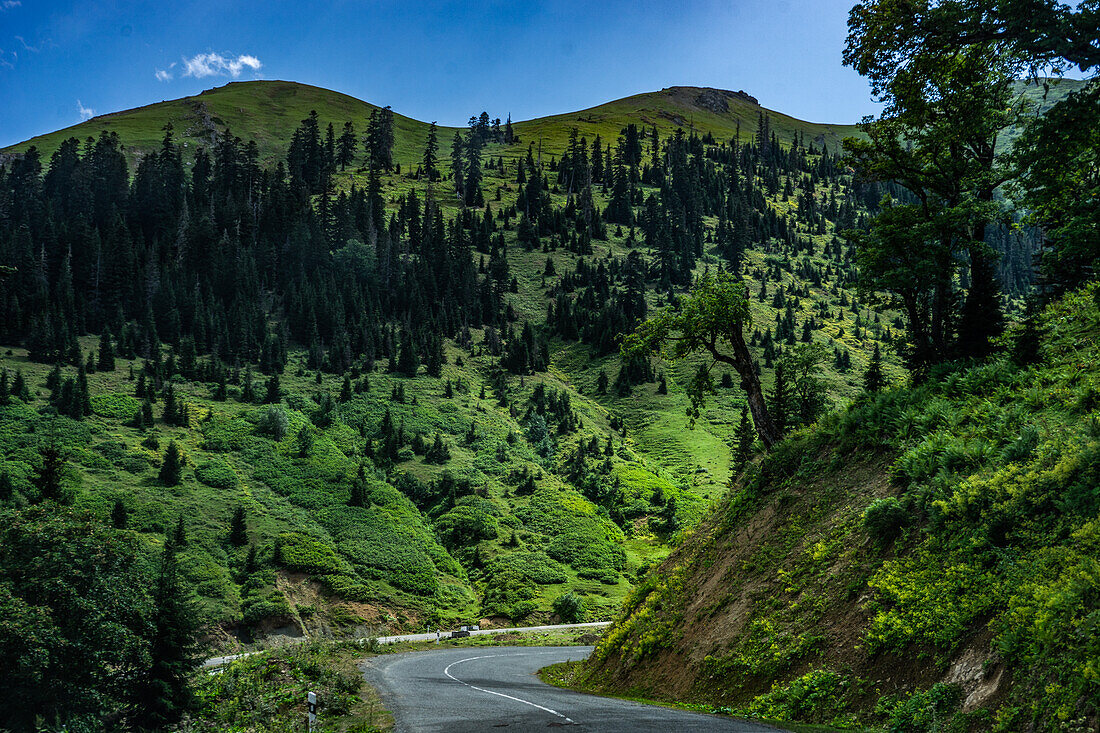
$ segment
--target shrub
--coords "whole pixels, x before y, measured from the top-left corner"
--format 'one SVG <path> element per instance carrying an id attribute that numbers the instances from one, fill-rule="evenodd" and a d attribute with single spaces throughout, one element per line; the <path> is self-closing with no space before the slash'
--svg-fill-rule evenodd
<path id="1" fill-rule="evenodd" d="M 941 730 L 945 729 L 944 723 L 957 708 L 961 698 L 961 691 L 958 686 L 941 683 L 937 683 L 927 690 L 914 692 L 905 698 L 887 698 L 880 700 L 876 707 L 876 712 L 887 717 L 886 730 L 892 733 L 903 733 Z"/>
<path id="2" fill-rule="evenodd" d="M 1009 444 L 1002 450 L 1001 459 L 1004 463 L 1022 462 L 1030 458 L 1039 443 L 1039 431 L 1034 425 L 1028 425 L 1022 429 L 1018 438 Z"/>
<path id="3" fill-rule="evenodd" d="M 211 460 L 202 463 L 195 468 L 195 478 L 202 483 L 213 488 L 224 489 L 233 489 L 237 484 L 237 475 L 230 466 L 219 460 Z"/>
<path id="4" fill-rule="evenodd" d="M 851 684 L 845 677 L 829 670 L 813 670 L 786 684 L 776 683 L 769 692 L 755 698 L 749 705 L 748 712 L 766 718 L 781 720 L 797 720 L 801 722 L 830 722 L 839 716 L 847 706 L 847 693 Z"/>
<path id="5" fill-rule="evenodd" d="M 288 569 L 317 575 L 336 574 L 342 570 L 339 556 L 330 544 L 301 533 L 294 532 L 279 535 L 279 553 L 282 565 Z"/>
<path id="6" fill-rule="evenodd" d="M 289 424 L 289 419 L 286 410 L 280 407 L 274 406 L 262 410 L 256 423 L 256 429 L 259 434 L 269 436 L 276 441 L 281 441 L 286 434 Z"/>
<path id="7" fill-rule="evenodd" d="M 579 623 L 583 621 L 586 613 L 586 609 L 584 601 L 582 597 L 573 592 L 570 592 L 558 597 L 553 603 L 553 610 L 564 623 Z"/>
<path id="8" fill-rule="evenodd" d="M 141 408 L 141 402 L 129 395 L 114 393 L 96 395 L 90 398 L 93 413 L 99 416 L 114 419 L 125 421 L 133 420 L 135 415 Z"/>
<path id="9" fill-rule="evenodd" d="M 909 516 L 901 503 L 895 497 L 886 497 L 874 500 L 865 511 L 863 517 L 864 528 L 871 537 L 882 546 L 888 546 L 908 523 Z"/>

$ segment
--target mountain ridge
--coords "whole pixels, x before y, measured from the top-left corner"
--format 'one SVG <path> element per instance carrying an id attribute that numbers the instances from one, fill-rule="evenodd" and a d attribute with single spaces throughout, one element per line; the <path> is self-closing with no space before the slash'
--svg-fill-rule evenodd
<path id="1" fill-rule="evenodd" d="M 291 80 L 234 81 L 195 94 L 98 115 L 86 121 L 0 148 L 0 156 L 22 153 L 34 144 L 45 160 L 66 138 L 96 136 L 106 129 L 118 132 L 131 163 L 144 152 L 159 146 L 165 121 L 173 124 L 186 143 L 206 141 L 206 131 L 219 133 L 227 128 L 244 140 L 255 139 L 265 163 L 283 157 L 291 132 L 313 108 L 322 121 L 338 124 L 350 119 L 361 133 L 371 112 L 382 107 L 341 92 Z M 628 122 L 656 125 L 663 134 L 672 128 L 689 127 L 720 137 L 733 136 L 742 126 L 744 136 L 755 132 L 757 116 L 762 113 L 773 117 L 772 127 L 785 142 L 797 131 L 820 143 L 837 144 L 845 135 L 856 133 L 856 126 L 808 122 L 761 106 L 756 98 L 746 92 L 678 84 L 658 91 L 638 93 L 582 109 L 512 123 L 524 144 L 541 136 L 551 153 L 559 155 L 565 143 L 563 131 L 570 123 L 613 137 Z M 430 124 L 395 112 L 395 162 L 416 162 Z M 448 139 L 459 127 L 439 126 L 441 139 Z"/>

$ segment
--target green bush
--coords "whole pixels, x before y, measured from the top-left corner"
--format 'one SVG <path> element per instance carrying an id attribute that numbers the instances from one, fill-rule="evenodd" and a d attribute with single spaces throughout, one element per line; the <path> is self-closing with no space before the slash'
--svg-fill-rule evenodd
<path id="1" fill-rule="evenodd" d="M 868 534 L 877 542 L 883 546 L 889 545 L 900 533 L 903 528 L 908 524 L 909 516 L 899 500 L 893 497 L 877 498 L 868 506 L 863 515 L 863 525 Z"/>
<path id="2" fill-rule="evenodd" d="M 750 703 L 748 710 L 751 714 L 770 719 L 820 723 L 832 722 L 842 715 L 848 705 L 849 679 L 830 670 L 818 669 L 809 672 L 787 683 L 775 683 L 769 692 L 757 697 Z"/>
<path id="3" fill-rule="evenodd" d="M 559 617 L 563 623 L 579 623 L 585 620 L 586 610 L 584 599 L 572 591 L 556 598 L 553 604 L 553 610 Z"/>
<path id="4" fill-rule="evenodd" d="M 271 438 L 276 441 L 281 441 L 286 434 L 289 427 L 289 418 L 285 409 L 277 406 L 270 406 L 260 412 L 256 422 L 256 431 L 260 434 Z"/>
<path id="5" fill-rule="evenodd" d="M 876 706 L 876 713 L 887 718 L 886 730 L 890 733 L 917 733 L 925 731 L 937 731 L 947 729 L 945 723 L 958 707 L 961 697 L 961 691 L 958 686 L 941 683 L 937 683 L 927 690 L 914 692 L 907 697 L 882 699 Z"/>
<path id="6" fill-rule="evenodd" d="M 90 398 L 93 413 L 102 417 L 124 421 L 130 421 L 141 408 L 141 402 L 132 396 L 119 393 L 109 393 L 107 394 L 95 395 Z"/>
<path id="7" fill-rule="evenodd" d="M 195 470 L 195 478 L 202 483 L 213 488 L 224 489 L 232 489 L 237 485 L 238 477 L 234 470 L 224 462 L 217 460 L 210 460 L 199 464 Z"/>
<path id="8" fill-rule="evenodd" d="M 339 556 L 331 545 L 318 539 L 299 532 L 281 534 L 278 539 L 278 556 L 283 566 L 288 569 L 318 575 L 341 573 L 342 565 Z"/>

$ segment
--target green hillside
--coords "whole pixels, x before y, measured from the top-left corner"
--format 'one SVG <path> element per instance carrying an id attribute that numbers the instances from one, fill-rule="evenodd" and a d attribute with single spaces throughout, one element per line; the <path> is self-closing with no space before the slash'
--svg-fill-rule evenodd
<path id="1" fill-rule="evenodd" d="M 549 151 L 558 155 L 565 146 L 568 130 L 575 126 L 581 135 L 590 139 L 598 134 L 606 141 L 615 141 L 625 123 L 632 122 L 649 128 L 655 126 L 663 136 L 678 128 L 696 131 L 700 135 L 708 133 L 721 140 L 734 139 L 739 131 L 742 140 L 749 140 L 757 129 L 759 113 L 770 114 L 772 128 L 781 140 L 791 140 L 795 134 L 804 136 L 807 142 L 813 141 L 819 148 L 824 145 L 835 151 L 844 137 L 858 134 L 854 124 L 822 124 L 807 122 L 761 107 L 757 100 L 747 93 L 687 86 L 676 86 L 653 92 L 635 95 L 580 111 L 516 123 L 516 131 L 529 143 L 543 140 Z"/>
<path id="2" fill-rule="evenodd" d="M 316 111 L 320 119 L 334 124 L 338 136 L 344 121 L 352 121 L 360 136 L 365 132 L 368 118 L 377 106 L 341 93 L 294 82 L 266 81 L 231 82 L 193 96 L 98 116 L 68 128 L 45 134 L 0 150 L 0 154 L 21 152 L 36 145 L 46 161 L 64 139 L 98 137 L 105 129 L 118 133 L 129 159 L 157 148 L 163 136 L 162 127 L 170 121 L 178 137 L 190 148 L 212 145 L 216 135 L 228 128 L 244 141 L 256 140 L 262 163 L 271 164 L 284 158 L 291 133 L 311 111 Z M 673 87 L 662 91 L 636 95 L 578 112 L 513 123 L 525 152 L 527 143 L 543 141 L 545 155 L 561 155 L 570 127 L 577 127 L 583 135 L 601 134 L 605 141 L 614 141 L 624 124 L 655 125 L 662 134 L 681 127 L 725 139 L 733 138 L 739 125 L 744 140 L 755 133 L 759 112 L 770 112 L 775 130 L 784 140 L 796 133 L 836 150 L 842 137 L 855 133 L 854 125 L 826 125 L 804 122 L 763 108 L 746 94 L 694 87 Z M 420 160 L 429 125 L 395 113 L 395 162 L 409 165 Z M 440 136 L 445 150 L 456 128 L 440 127 Z"/>
<path id="3" fill-rule="evenodd" d="M 212 146 L 217 136 L 227 129 L 243 140 L 254 140 L 258 146 L 262 163 L 271 164 L 284 158 L 292 132 L 311 111 L 337 126 L 337 134 L 344 121 L 352 121 L 360 132 L 365 131 L 367 119 L 376 106 L 341 93 L 295 82 L 277 81 L 231 82 L 192 96 L 98 116 L 68 128 L 45 134 L 1 150 L 0 154 L 26 151 L 29 146 L 37 146 L 47 160 L 66 138 L 96 138 L 104 131 L 113 131 L 119 135 L 128 158 L 133 162 L 136 157 L 159 146 L 165 125 L 170 122 L 186 150 Z M 396 140 L 395 158 L 400 162 L 418 159 L 427 131 L 427 124 L 395 114 Z"/>
<path id="4" fill-rule="evenodd" d="M 794 437 L 740 477 L 720 507 L 632 596 L 616 623 L 576 678 L 590 689 L 706 704 L 735 715 L 893 730 L 1024 730 L 1041 721 L 1083 731 L 1097 698 L 1097 475 L 1100 450 L 1096 393 L 1100 373 L 1085 353 L 1094 353 L 1100 333 L 1100 289 L 1094 284 L 1052 305 L 1042 317 L 1040 363 L 1023 369 L 1005 357 L 980 366 L 945 368 L 925 385 L 869 396 Z"/>
<path id="5" fill-rule="evenodd" d="M 528 321 L 547 339 L 549 363 L 532 375 L 504 371 L 495 328 L 478 327 L 447 342 L 439 375 L 400 376 L 380 355 L 334 373 L 311 362 L 310 343 L 290 343 L 275 408 L 262 403 L 269 379 L 259 366 L 183 355 L 183 342 L 87 374 L 92 413 L 77 421 L 60 415 L 62 381 L 81 378 L 71 359 L 51 378 L 51 367 L 14 342 L 0 362 L 10 379 L 22 372 L 30 398 L 0 408 L 5 433 L 0 470 L 9 477 L 17 504 L 36 501 L 33 480 L 44 435 L 68 455 L 66 481 L 75 505 L 105 517 L 116 511 L 127 513 L 126 527 L 153 548 L 182 520 L 190 541 L 184 568 L 210 623 L 247 640 L 256 634 L 418 628 L 490 618 L 509 623 L 555 618 L 555 599 L 573 593 L 583 599 L 585 619 L 611 618 L 644 569 L 667 554 L 682 529 L 695 525 L 726 489 L 742 402 L 734 381 L 716 369 L 712 378 L 719 395 L 689 429 L 687 388 L 704 362 L 653 363 L 648 374 L 629 378 L 617 352 L 556 331 L 546 322 L 548 305 L 597 297 L 588 276 L 608 267 L 614 293 L 625 287 L 620 268 L 656 256 L 641 244 L 642 229 L 609 222 L 581 242 L 572 226 L 541 236 L 541 247 L 522 243 L 514 209 L 524 192 L 516 172 L 540 141 L 547 217 L 569 216 L 577 196 L 564 190 L 551 162 L 566 152 L 572 128 L 616 147 L 625 124 L 645 126 L 645 160 L 656 160 L 649 134 L 655 125 L 663 148 L 680 133 L 704 155 L 726 155 L 741 123 L 741 143 L 748 151 L 762 110 L 744 95 L 681 87 L 609 103 L 580 113 L 515 124 L 518 141 L 486 145 L 482 189 L 507 262 L 502 297 L 514 334 Z M 771 385 L 779 352 L 807 339 L 823 349 L 822 378 L 831 402 L 842 403 L 857 395 L 874 347 L 897 331 L 897 314 L 861 301 L 854 288 L 851 254 L 835 238 L 839 217 L 858 217 L 865 196 L 820 148 L 851 128 L 811 125 L 770 113 L 766 117 L 780 145 L 770 162 L 745 174 L 762 190 L 751 219 L 763 238 L 743 252 L 764 382 Z M 353 119 L 361 136 L 373 106 L 322 89 L 281 82 L 248 82 L 100 118 L 32 141 L 46 157 L 67 137 L 115 131 L 131 164 L 141 151 L 160 149 L 165 122 L 172 121 L 184 166 L 211 141 L 200 117 L 256 143 L 267 167 L 283 159 L 290 137 L 313 109 L 322 128 Z M 405 169 L 381 176 L 381 188 L 390 215 L 433 194 L 446 217 L 468 215 L 443 182 L 431 183 L 411 173 L 427 135 L 426 125 L 395 115 L 393 160 Z M 700 222 L 701 254 L 690 267 L 696 273 L 725 263 L 714 214 Z M 359 153 L 352 167 L 333 175 L 334 192 L 369 191 L 371 174 Z M 169 440 L 181 447 L 185 461 L 180 484 L 166 487 L 158 476 Z M 357 243 L 336 237 L 325 244 L 327 262 L 355 263 Z M 168 385 L 190 410 L 184 419 L 162 413 Z M 228 541 L 232 516 L 244 507 L 248 540 L 237 544 Z M 385 425 L 399 434 L 400 452 L 385 461 L 375 455 L 387 438 Z M 152 398 L 152 424 L 135 425 L 145 383 Z M 643 293 L 647 309 L 662 306 L 669 295 L 655 282 Z M 614 194 L 609 178 L 592 190 L 596 206 L 606 208 Z M 639 182 L 633 209 L 661 191 L 655 181 Z M 83 355 L 98 350 L 97 336 L 89 334 L 68 350 Z M 174 317 L 158 299 L 155 320 L 170 329 Z M 265 316 L 275 333 L 287 315 L 275 308 Z M 450 131 L 440 130 L 440 158 L 446 161 Z M 480 270 L 492 252 L 470 252 Z M 901 371 L 888 357 L 887 374 L 896 379 Z M 429 452 L 438 439 L 447 457 Z M 546 419 L 533 428 L 532 412 Z"/>

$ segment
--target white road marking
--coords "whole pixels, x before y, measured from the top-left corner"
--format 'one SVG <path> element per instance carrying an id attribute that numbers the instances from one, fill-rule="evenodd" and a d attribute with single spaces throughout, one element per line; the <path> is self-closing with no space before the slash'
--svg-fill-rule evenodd
<path id="1" fill-rule="evenodd" d="M 487 689 L 481 688 L 454 677 L 450 672 L 451 667 L 466 662 L 486 658 L 504 656 L 529 656 L 536 653 L 529 654 L 497 655 L 483 655 L 455 661 L 445 667 L 443 671 L 444 675 L 451 679 L 475 690 L 504 698 L 528 705 L 552 714 L 572 724 L 575 723 L 570 718 L 554 710 L 523 699 Z M 545 652 L 541 654 L 551 654 L 556 652 Z"/>

